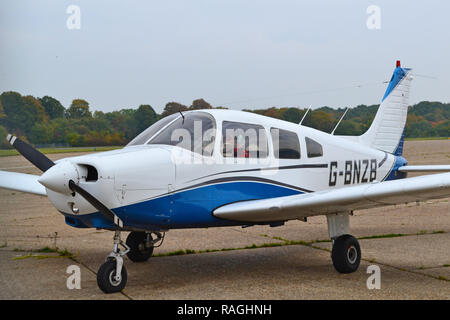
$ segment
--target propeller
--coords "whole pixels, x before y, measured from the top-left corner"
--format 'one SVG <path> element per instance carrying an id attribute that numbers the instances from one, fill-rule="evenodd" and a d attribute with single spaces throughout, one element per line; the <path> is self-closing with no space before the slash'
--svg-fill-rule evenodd
<path id="1" fill-rule="evenodd" d="M 31 146 L 15 136 L 8 134 L 7 139 L 10 144 L 21 154 L 28 160 L 43 172 L 47 171 L 50 168 L 56 164 L 48 158 L 43 154 Z"/>
<path id="2" fill-rule="evenodd" d="M 7 139 L 12 146 L 21 154 L 44 173 L 38 180 L 43 185 L 51 190 L 61 193 L 76 192 L 94 207 L 104 216 L 109 220 L 121 228 L 123 227 L 123 221 L 101 202 L 91 194 L 76 183 L 72 178 L 79 175 L 75 164 L 71 163 L 70 164 L 66 161 L 56 164 L 40 152 L 19 138 L 8 133 Z M 68 183 L 66 179 L 69 179 Z"/>

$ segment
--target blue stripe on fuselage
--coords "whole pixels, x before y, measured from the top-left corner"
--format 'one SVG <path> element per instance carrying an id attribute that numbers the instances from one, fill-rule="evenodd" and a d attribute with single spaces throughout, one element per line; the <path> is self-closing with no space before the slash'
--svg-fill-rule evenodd
<path id="1" fill-rule="evenodd" d="M 405 136 L 406 126 L 405 126 L 398 144 L 396 150 L 394 151 L 394 155 L 397 156 L 402 156 L 403 152 L 404 142 Z"/>
<path id="2" fill-rule="evenodd" d="M 215 208 L 233 202 L 287 196 L 302 193 L 300 191 L 285 187 L 268 183 L 243 181 L 209 185 L 168 195 L 134 204 L 114 209 L 114 213 L 124 222 L 125 226 L 148 230 L 159 230 L 163 229 L 226 226 L 244 224 L 241 222 L 234 222 L 216 218 L 211 214 Z M 104 229 L 115 229 L 118 227 L 98 213 L 83 215 L 66 215 L 66 223 L 74 227 L 92 227 Z"/>

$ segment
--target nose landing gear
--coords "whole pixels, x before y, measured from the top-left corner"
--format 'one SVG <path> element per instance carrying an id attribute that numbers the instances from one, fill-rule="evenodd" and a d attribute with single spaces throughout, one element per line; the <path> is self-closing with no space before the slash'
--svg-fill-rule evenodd
<path id="1" fill-rule="evenodd" d="M 123 263 L 123 256 L 127 255 L 129 259 L 135 262 L 140 262 L 147 261 L 152 255 L 154 248 L 162 245 L 165 233 L 155 232 L 132 232 L 127 237 L 126 243 L 121 240 L 120 231 L 115 231 L 114 238 L 114 249 L 108 256 L 105 263 L 99 268 L 97 275 L 97 282 L 100 289 L 106 293 L 114 293 L 119 292 L 124 289 L 127 281 L 127 272 Z M 152 238 L 152 233 L 156 236 Z"/>
<path id="2" fill-rule="evenodd" d="M 127 281 L 127 272 L 123 263 L 123 259 L 122 257 L 130 251 L 130 247 L 121 240 L 120 235 L 120 231 L 115 231 L 114 240 L 114 247 L 113 251 L 108 256 L 105 263 L 99 268 L 97 275 L 97 283 L 99 287 L 103 292 L 108 293 L 114 293 L 119 292 L 124 289 Z M 122 246 L 123 250 L 119 248 Z"/>

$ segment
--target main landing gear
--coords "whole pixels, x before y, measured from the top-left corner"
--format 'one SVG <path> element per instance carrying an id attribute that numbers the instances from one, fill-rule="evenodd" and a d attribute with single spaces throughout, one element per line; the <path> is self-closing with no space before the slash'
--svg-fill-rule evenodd
<path id="1" fill-rule="evenodd" d="M 360 263 L 361 255 L 360 247 L 358 241 L 351 235 L 346 234 L 340 236 L 334 240 L 331 256 L 333 264 L 336 270 L 340 273 L 350 273 L 355 272 L 358 268 Z"/>
<path id="2" fill-rule="evenodd" d="M 333 245 L 331 255 L 332 261 L 335 268 L 339 273 L 351 273 L 356 271 L 359 266 L 361 258 L 361 249 L 358 240 L 349 234 L 349 214 L 334 214 L 327 216 L 328 227 L 330 238 L 333 239 Z"/>
<path id="3" fill-rule="evenodd" d="M 97 282 L 100 289 L 106 293 L 112 293 L 119 292 L 124 289 L 127 281 L 127 272 L 125 267 L 123 264 L 123 256 L 127 255 L 130 260 L 134 262 L 143 262 L 148 260 L 152 255 L 154 248 L 160 246 L 164 238 L 164 234 L 158 232 L 154 232 L 155 236 L 155 240 L 149 232 L 131 232 L 124 243 L 120 236 L 121 231 L 115 231 L 114 238 L 114 249 L 108 256 L 105 263 L 99 268 L 97 275 Z"/>

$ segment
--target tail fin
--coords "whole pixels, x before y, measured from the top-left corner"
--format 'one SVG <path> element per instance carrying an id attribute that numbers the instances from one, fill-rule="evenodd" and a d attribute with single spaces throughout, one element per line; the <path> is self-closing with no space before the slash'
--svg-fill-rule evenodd
<path id="1" fill-rule="evenodd" d="M 369 129 L 362 135 L 358 137 L 359 142 L 369 146 L 392 154 L 401 155 L 403 150 L 404 131 L 406 123 L 408 107 L 410 85 L 412 78 L 410 74 L 411 69 L 407 68 L 402 68 L 399 61 L 397 61 L 396 67 L 381 103 L 374 119 Z"/>

